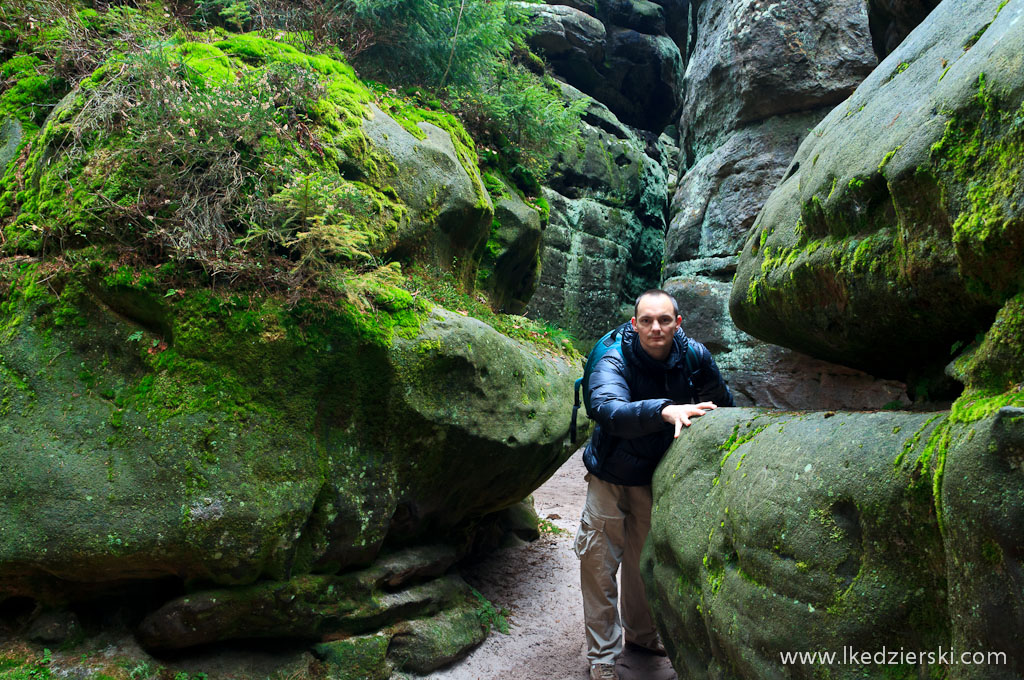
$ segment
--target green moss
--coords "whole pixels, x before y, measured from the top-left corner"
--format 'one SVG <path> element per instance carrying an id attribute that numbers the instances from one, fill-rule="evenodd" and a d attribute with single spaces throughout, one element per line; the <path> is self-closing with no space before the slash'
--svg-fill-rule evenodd
<path id="1" fill-rule="evenodd" d="M 469 292 L 450 270 L 445 270 L 433 265 L 418 265 L 409 269 L 404 284 L 405 288 L 419 299 L 425 298 L 445 308 L 479 319 L 504 335 L 568 355 L 569 362 L 576 364 L 579 360 L 579 354 L 574 345 L 574 340 L 565 330 L 553 325 L 515 315 L 496 313 L 486 296 L 486 291 Z"/>
<path id="2" fill-rule="evenodd" d="M 227 54 L 237 57 L 252 66 L 263 66 L 273 63 L 287 63 L 300 66 L 327 75 L 341 76 L 354 93 L 363 98 L 367 102 L 371 100 L 370 92 L 358 81 L 353 68 L 341 61 L 326 56 L 305 54 L 290 44 L 261 37 L 257 32 L 239 35 L 235 35 L 225 40 L 214 43 L 214 47 Z"/>
<path id="3" fill-rule="evenodd" d="M 954 369 L 956 376 L 973 390 L 982 389 L 1001 393 L 1024 381 L 1024 365 L 1020 362 L 1024 352 L 1024 293 L 1019 293 L 1006 302 L 997 314 L 995 320 L 980 342 L 955 360 Z"/>
<path id="4" fill-rule="evenodd" d="M 880 174 L 891 160 L 897 151 L 899 151 L 903 146 L 902 144 L 897 146 L 893 149 L 885 154 L 885 155 L 878 165 L 878 170 Z"/>
<path id="5" fill-rule="evenodd" d="M 493 200 L 496 200 L 505 196 L 508 194 L 504 183 L 496 176 L 492 173 L 486 171 L 482 173 L 482 179 L 485 187 Z"/>
<path id="6" fill-rule="evenodd" d="M 218 86 L 224 86 L 229 85 L 237 81 L 236 71 L 231 61 L 223 50 L 214 45 L 196 42 L 187 42 L 177 45 L 169 46 L 166 51 L 170 63 L 179 62 L 191 68 L 193 81 L 201 85 L 210 84 Z"/>
<path id="7" fill-rule="evenodd" d="M 388 646 L 391 640 L 391 635 L 369 635 L 365 636 L 355 636 L 342 640 L 315 645 L 314 650 L 319 658 L 331 665 L 331 677 L 340 680 L 385 680 L 391 676 L 391 669 L 386 658 Z"/>
<path id="8" fill-rule="evenodd" d="M 977 92 L 967 106 L 951 114 L 941 139 L 932 146 L 931 154 L 936 173 L 945 183 L 944 198 L 949 204 L 953 218 L 953 241 L 963 274 L 974 291 L 1000 302 L 1023 283 L 1021 269 L 1016 265 L 1024 249 L 1024 223 L 1016 207 L 1024 198 L 1021 179 L 1024 166 L 1024 104 L 1010 109 L 1000 98 L 983 73 L 979 78 Z"/>
<path id="9" fill-rule="evenodd" d="M 68 83 L 62 78 L 55 76 L 49 66 L 37 56 L 29 54 L 17 54 L 0 65 L 0 75 L 9 84 L 0 96 L 0 116 L 7 115 L 18 119 L 31 130 L 36 129 L 43 121 L 53 107 L 68 92 Z"/>
<path id="10" fill-rule="evenodd" d="M 930 489 L 937 521 L 940 531 L 945 532 L 944 512 L 941 502 L 941 493 L 947 455 L 953 442 L 964 430 L 961 426 L 967 425 L 990 416 L 1004 406 L 1024 407 L 1024 392 L 1015 390 L 996 394 L 984 391 L 968 390 L 955 401 L 951 408 L 949 415 L 936 426 L 929 437 L 925 446 L 915 463 L 916 469 L 923 471 L 931 470 L 931 482 Z M 903 453 L 898 460 L 903 460 Z M 933 417 L 925 426 L 932 422 Z M 904 453 L 909 449 L 905 446 Z"/>
<path id="11" fill-rule="evenodd" d="M 540 213 L 541 223 L 542 227 L 548 224 L 550 216 L 550 205 L 544 196 L 538 196 L 533 203 Z"/>
<path id="12" fill-rule="evenodd" d="M 733 431 L 729 438 L 718 448 L 725 452 L 719 463 L 720 467 L 724 468 L 725 464 L 734 451 L 754 438 L 768 427 L 768 423 L 757 426 L 740 435 L 740 425 L 739 423 L 734 426 Z M 759 416 L 757 416 L 746 423 L 747 428 L 750 428 Z"/>
<path id="13" fill-rule="evenodd" d="M 385 94 L 378 101 L 380 107 L 415 137 L 422 140 L 426 138 L 426 132 L 419 127 L 419 123 L 424 122 L 432 124 L 446 131 L 449 135 L 454 145 L 458 159 L 472 182 L 478 198 L 478 206 L 488 208 L 490 200 L 479 169 L 479 159 L 474 142 L 459 120 L 447 112 L 414 105 L 410 102 Z"/>

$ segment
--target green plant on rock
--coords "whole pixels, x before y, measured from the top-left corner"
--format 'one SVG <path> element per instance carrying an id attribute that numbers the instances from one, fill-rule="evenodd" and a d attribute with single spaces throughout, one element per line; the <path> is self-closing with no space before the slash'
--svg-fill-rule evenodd
<path id="1" fill-rule="evenodd" d="M 478 603 L 476 612 L 482 626 L 488 634 L 495 628 L 503 634 L 509 634 L 510 628 L 505 610 L 498 608 L 479 592 L 474 587 L 471 591 Z"/>

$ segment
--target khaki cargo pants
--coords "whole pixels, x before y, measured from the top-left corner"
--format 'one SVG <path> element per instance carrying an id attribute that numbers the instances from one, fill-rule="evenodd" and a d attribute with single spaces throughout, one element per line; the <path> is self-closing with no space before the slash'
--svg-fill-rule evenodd
<path id="1" fill-rule="evenodd" d="M 652 499 L 650 486 L 624 486 L 607 483 L 587 473 L 588 492 L 575 542 L 575 551 L 580 560 L 582 592 L 587 643 L 587 657 L 590 664 L 614 664 L 623 648 L 622 631 L 624 627 L 626 640 L 648 647 L 655 646 L 658 636 L 650 614 L 639 570 L 640 553 L 650 528 Z M 616 578 L 620 563 L 622 567 L 621 582 L 621 626 Z"/>

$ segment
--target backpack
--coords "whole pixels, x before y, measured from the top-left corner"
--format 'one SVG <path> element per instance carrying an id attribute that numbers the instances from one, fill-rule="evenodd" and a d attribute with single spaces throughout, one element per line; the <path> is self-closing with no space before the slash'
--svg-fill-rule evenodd
<path id="1" fill-rule="evenodd" d="M 588 418 L 594 420 L 590 402 L 590 392 L 589 381 L 595 367 L 600 359 L 613 349 L 621 353 L 621 344 L 625 323 L 608 332 L 598 340 L 588 354 L 584 363 L 584 369 L 583 376 L 575 381 L 574 392 L 574 403 L 570 426 L 571 441 L 575 444 L 577 439 L 577 415 L 581 402 L 580 398 L 581 388 L 583 393 L 583 404 Z M 691 392 L 694 392 L 692 377 L 698 367 L 699 357 L 694 343 L 688 342 L 685 359 L 687 371 L 687 378 Z"/>

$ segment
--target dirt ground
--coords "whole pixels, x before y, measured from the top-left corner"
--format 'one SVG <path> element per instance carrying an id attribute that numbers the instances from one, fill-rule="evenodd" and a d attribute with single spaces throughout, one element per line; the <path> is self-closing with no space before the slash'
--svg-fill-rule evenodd
<path id="1" fill-rule="evenodd" d="M 586 493 L 581 452 L 577 451 L 554 476 L 533 494 L 538 515 L 564 531 L 544 534 L 537 541 L 500 551 L 488 559 L 464 570 L 463 576 L 496 606 L 506 610 L 511 629 L 507 635 L 495 631 L 464 660 L 431 674 L 429 678 L 452 680 L 495 680 L 503 678 L 522 680 L 584 680 L 588 677 L 579 578 L 579 564 L 572 547 Z M 668 659 L 627 652 L 617 662 L 621 680 L 677 680 Z"/>

